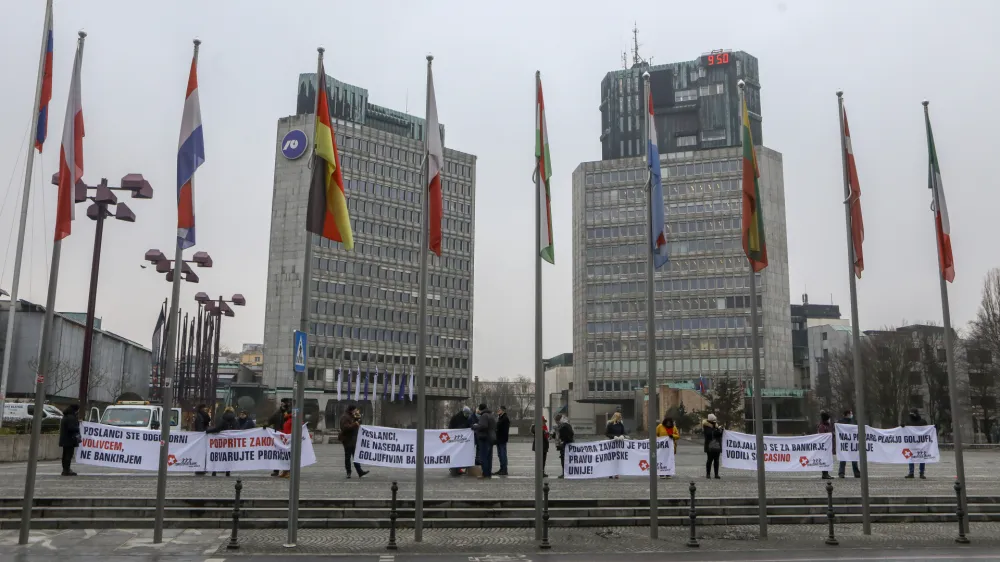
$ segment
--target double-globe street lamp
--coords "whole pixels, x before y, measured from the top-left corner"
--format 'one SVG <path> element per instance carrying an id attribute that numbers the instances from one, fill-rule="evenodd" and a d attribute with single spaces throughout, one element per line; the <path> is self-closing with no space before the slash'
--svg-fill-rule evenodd
<path id="1" fill-rule="evenodd" d="M 204 394 L 211 405 L 213 416 L 216 408 L 219 362 L 221 335 L 221 316 L 234 317 L 235 313 L 228 303 L 238 306 L 245 306 L 246 300 L 242 294 L 235 294 L 227 301 L 221 294 L 218 299 L 212 300 L 207 293 L 201 292 L 194 297 L 196 301 L 202 304 L 214 322 L 215 345 L 212 373 L 212 377 Z"/>
<path id="2" fill-rule="evenodd" d="M 124 203 L 119 203 L 115 191 L 130 191 L 132 199 L 151 199 L 154 191 L 141 174 L 133 173 L 122 177 L 120 187 L 109 186 L 105 177 L 95 186 L 88 186 L 82 181 L 78 181 L 74 188 L 74 203 L 86 202 L 89 198 L 93 203 L 87 208 L 87 216 L 96 222 L 95 234 L 83 348 L 83 353 L 79 384 L 79 399 L 81 410 L 86 411 L 89 394 L 89 384 L 93 346 L 96 300 L 105 218 L 112 216 L 117 220 L 128 222 L 135 222 L 135 213 Z M 52 184 L 59 185 L 59 173 L 52 175 Z M 110 207 L 114 208 L 113 214 Z"/>

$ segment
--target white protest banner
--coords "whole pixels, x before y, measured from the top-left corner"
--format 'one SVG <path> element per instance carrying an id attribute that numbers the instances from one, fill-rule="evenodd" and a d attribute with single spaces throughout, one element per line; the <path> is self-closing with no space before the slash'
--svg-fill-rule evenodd
<path id="1" fill-rule="evenodd" d="M 416 447 L 417 429 L 401 429 L 373 426 L 360 426 L 354 460 L 360 464 L 396 468 L 416 468 Z M 475 444 L 472 429 L 457 429 L 455 430 L 425 430 L 425 468 L 459 468 L 475 465 Z"/>
<path id="2" fill-rule="evenodd" d="M 633 440 L 613 439 L 615 440 L 566 444 L 565 461 L 565 478 L 572 479 L 605 478 L 615 476 L 637 476 L 648 475 L 650 467 L 649 458 L 649 440 Z M 657 466 L 659 475 L 675 475 L 675 463 L 673 441 L 668 437 L 657 438 Z"/>
<path id="3" fill-rule="evenodd" d="M 828 433 L 789 437 L 764 436 L 764 454 L 765 472 L 830 471 L 833 465 L 833 435 Z M 722 466 L 726 468 L 749 470 L 757 470 L 756 443 L 756 436 L 727 430 L 723 433 Z"/>
<path id="4" fill-rule="evenodd" d="M 123 469 L 157 471 L 160 452 L 160 430 L 152 430 L 125 428 L 88 422 L 80 422 L 81 442 L 76 451 L 76 462 L 80 464 Z M 177 472 L 204 471 L 206 449 L 205 434 L 200 432 L 175 431 L 170 434 L 170 444 L 168 458 L 168 470 Z"/>
<path id="5" fill-rule="evenodd" d="M 867 426 L 866 431 L 866 449 L 868 453 L 868 461 L 874 463 L 900 464 L 917 463 L 940 463 L 940 456 L 936 428 L 932 426 L 911 426 L 888 429 L 880 429 Z M 836 424 L 837 444 L 837 457 L 839 461 L 858 461 L 858 425 Z"/>
<path id="6" fill-rule="evenodd" d="M 291 465 L 290 445 L 291 436 L 277 432 L 269 428 L 257 428 L 249 430 L 229 431 L 207 435 L 207 470 L 216 472 L 263 470 L 289 470 Z M 302 453 L 301 466 L 308 466 L 317 462 L 307 428 L 303 425 Z"/>

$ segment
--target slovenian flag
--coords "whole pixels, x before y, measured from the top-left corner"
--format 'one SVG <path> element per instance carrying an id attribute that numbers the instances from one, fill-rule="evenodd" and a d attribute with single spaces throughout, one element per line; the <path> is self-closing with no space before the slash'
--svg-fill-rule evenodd
<path id="1" fill-rule="evenodd" d="M 441 178 L 441 172 L 444 162 L 443 145 L 438 120 L 430 57 L 428 57 L 427 74 L 427 103 L 425 133 L 425 144 L 427 172 L 428 222 L 428 248 L 440 257 L 442 250 L 442 226 L 443 208 Z"/>
<path id="2" fill-rule="evenodd" d="M 43 40 L 45 44 L 45 49 L 39 98 L 37 125 L 34 146 L 40 154 L 47 136 L 48 112 L 48 107 L 52 92 L 53 48 L 52 1 L 48 0 L 46 8 L 45 25 L 43 33 Z"/>
<path id="3" fill-rule="evenodd" d="M 196 40 L 194 54 L 190 69 L 179 139 L 177 167 L 178 238 L 182 248 L 189 248 L 195 245 L 195 216 L 193 190 L 193 178 L 196 170 L 205 161 L 204 146 L 197 79 L 197 59 L 199 42 Z"/>
<path id="4" fill-rule="evenodd" d="M 664 200 L 657 137 L 654 120 L 653 102 L 651 91 L 649 89 L 647 103 L 647 164 L 650 177 L 650 192 L 651 218 L 652 216 L 650 238 L 654 261 L 654 266 L 658 269 L 668 262 L 666 225 L 665 221 Z"/>
<path id="5" fill-rule="evenodd" d="M 58 178 L 58 189 L 55 240 L 60 241 L 71 233 L 71 224 L 74 217 L 74 186 L 82 177 L 84 169 L 83 147 L 84 127 L 81 93 L 81 79 L 83 44 L 85 35 L 81 32 L 74 61 L 63 132 Z"/>

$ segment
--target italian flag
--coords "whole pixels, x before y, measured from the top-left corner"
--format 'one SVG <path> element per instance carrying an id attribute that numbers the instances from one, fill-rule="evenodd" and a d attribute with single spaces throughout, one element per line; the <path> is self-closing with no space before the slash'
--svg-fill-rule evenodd
<path id="1" fill-rule="evenodd" d="M 939 164 L 926 102 L 924 101 L 926 128 L 929 156 L 929 187 L 932 191 L 933 196 L 932 209 L 935 215 L 935 222 L 940 272 L 946 281 L 953 282 L 955 275 L 954 260 L 950 235 L 950 224 Z"/>
<path id="2" fill-rule="evenodd" d="M 754 272 L 758 272 L 765 268 L 768 264 L 762 213 L 759 180 L 759 169 L 752 138 L 748 111 L 745 98 L 742 103 L 742 136 L 743 158 L 742 193 L 742 239 L 745 253 Z"/>
<path id="3" fill-rule="evenodd" d="M 538 238 L 539 257 L 554 265 L 554 250 L 551 220 L 551 203 L 550 188 L 551 166 L 543 95 L 540 74 L 536 71 L 536 115 L 535 154 L 538 178 L 538 207 L 540 215 Z"/>

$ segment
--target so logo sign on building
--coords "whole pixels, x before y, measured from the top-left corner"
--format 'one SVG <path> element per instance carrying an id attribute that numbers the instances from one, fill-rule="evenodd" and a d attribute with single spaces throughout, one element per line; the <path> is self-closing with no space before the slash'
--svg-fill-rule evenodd
<path id="1" fill-rule="evenodd" d="M 298 129 L 294 129 L 285 134 L 281 142 L 281 152 L 286 159 L 293 160 L 300 158 L 306 151 L 309 145 L 306 133 Z"/>

